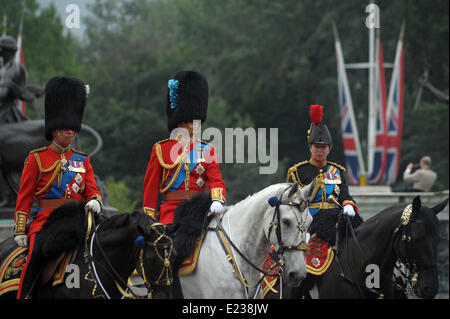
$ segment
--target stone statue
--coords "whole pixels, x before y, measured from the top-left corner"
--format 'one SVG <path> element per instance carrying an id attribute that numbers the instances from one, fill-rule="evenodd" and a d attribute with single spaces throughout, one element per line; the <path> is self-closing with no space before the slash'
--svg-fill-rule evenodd
<path id="1" fill-rule="evenodd" d="M 17 44 L 15 39 L 9 36 L 0 36 L 0 43 L 0 207 L 14 207 L 20 182 L 20 178 L 25 159 L 31 150 L 46 146 L 50 143 L 44 138 L 44 120 L 31 120 L 23 114 L 16 106 L 16 100 L 31 102 L 42 95 L 45 91 L 40 86 L 26 83 L 27 79 L 27 73 L 25 68 L 14 61 L 15 54 L 17 50 Z M 81 131 L 95 139 L 96 148 L 88 155 L 92 157 L 102 148 L 103 142 L 101 136 L 92 128 L 82 123 Z M 99 186 L 99 190 L 102 194 L 104 204 L 107 205 L 108 196 L 106 186 L 99 177 L 95 176 Z M 78 138 L 72 144 L 74 148 L 79 148 Z"/>
<path id="2" fill-rule="evenodd" d="M 42 95 L 43 90 L 39 85 L 26 85 L 27 77 L 27 73 L 25 68 L 21 65 L 13 60 L 17 49 L 17 44 L 15 39 L 6 35 L 0 37 L 0 123 L 12 123 L 27 120 L 27 117 L 20 112 L 16 106 L 16 101 L 19 99 L 27 102 L 31 102 L 36 98 Z"/>

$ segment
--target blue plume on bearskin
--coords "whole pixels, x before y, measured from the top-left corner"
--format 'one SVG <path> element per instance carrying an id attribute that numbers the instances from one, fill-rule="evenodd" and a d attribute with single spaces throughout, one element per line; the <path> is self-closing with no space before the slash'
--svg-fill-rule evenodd
<path id="1" fill-rule="evenodd" d="M 203 123 L 206 119 L 207 115 L 208 99 L 208 83 L 205 77 L 199 72 L 191 70 L 183 70 L 178 72 L 169 79 L 169 86 L 167 94 L 167 105 L 166 109 L 168 118 L 168 128 L 169 132 L 176 128 L 178 124 L 192 122 L 195 120 L 199 120 Z"/>

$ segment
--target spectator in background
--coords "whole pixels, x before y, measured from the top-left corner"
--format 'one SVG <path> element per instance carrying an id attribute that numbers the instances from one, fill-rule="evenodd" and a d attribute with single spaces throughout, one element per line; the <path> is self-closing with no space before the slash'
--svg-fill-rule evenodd
<path id="1" fill-rule="evenodd" d="M 420 161 L 419 167 L 417 170 L 413 171 L 414 166 L 413 163 L 409 163 L 405 170 L 403 174 L 403 180 L 408 183 L 412 183 L 412 186 L 405 191 L 414 192 L 428 192 L 431 188 L 437 178 L 437 173 L 430 169 L 432 161 L 430 156 L 423 156 Z"/>

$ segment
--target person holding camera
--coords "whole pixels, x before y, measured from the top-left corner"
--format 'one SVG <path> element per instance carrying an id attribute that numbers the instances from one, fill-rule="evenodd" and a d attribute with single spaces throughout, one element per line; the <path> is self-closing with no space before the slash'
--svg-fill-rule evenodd
<path id="1" fill-rule="evenodd" d="M 427 156 L 421 157 L 420 163 L 418 169 L 414 170 L 414 166 L 413 163 L 409 163 L 405 170 L 403 174 L 403 180 L 408 183 L 412 183 L 412 186 L 405 191 L 414 192 L 429 192 L 437 178 L 437 174 L 431 168 L 431 157 Z"/>

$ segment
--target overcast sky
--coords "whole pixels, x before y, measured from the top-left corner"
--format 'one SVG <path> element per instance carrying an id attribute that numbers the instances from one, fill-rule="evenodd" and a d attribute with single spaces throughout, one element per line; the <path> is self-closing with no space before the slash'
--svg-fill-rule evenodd
<path id="1" fill-rule="evenodd" d="M 81 39 L 82 39 L 85 30 L 85 26 L 83 22 L 84 16 L 89 14 L 86 4 L 94 3 L 96 0 L 37 0 L 41 8 L 48 7 L 52 2 L 56 8 L 58 13 L 61 17 L 63 24 L 66 25 L 66 21 L 73 12 L 72 10 L 66 13 L 66 8 L 70 9 L 70 5 L 77 5 L 79 9 L 80 17 L 80 21 L 79 28 L 71 28 L 67 27 L 67 31 L 71 33 Z M 72 22 L 74 20 L 68 19 Z"/>

